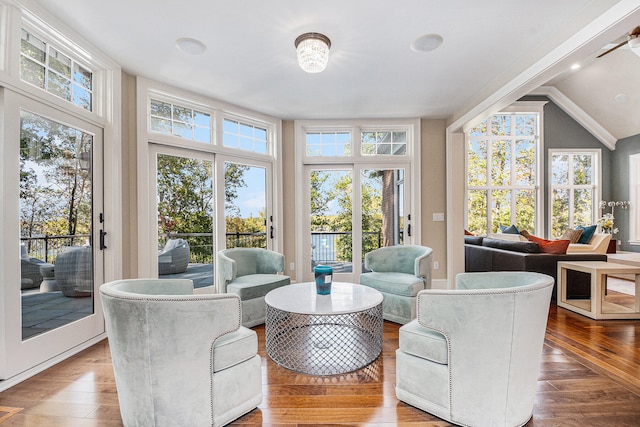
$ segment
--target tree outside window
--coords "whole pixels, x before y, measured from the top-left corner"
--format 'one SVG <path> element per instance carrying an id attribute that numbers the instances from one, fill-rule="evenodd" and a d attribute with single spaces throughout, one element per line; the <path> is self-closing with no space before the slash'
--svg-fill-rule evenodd
<path id="1" fill-rule="evenodd" d="M 539 113 L 501 113 L 492 116 L 474 128 L 470 129 L 467 134 L 467 229 L 475 234 L 497 233 L 501 226 L 515 224 L 520 230 L 525 229 L 535 235 L 537 213 L 538 183 L 537 165 L 538 159 L 539 127 Z"/>

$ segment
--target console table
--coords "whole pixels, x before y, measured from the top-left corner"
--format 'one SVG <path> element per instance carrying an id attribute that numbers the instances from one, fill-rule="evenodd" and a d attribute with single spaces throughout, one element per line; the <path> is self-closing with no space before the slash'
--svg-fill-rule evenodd
<path id="1" fill-rule="evenodd" d="M 558 306 L 597 320 L 602 319 L 640 319 L 640 266 L 600 261 L 577 261 L 573 262 L 558 262 L 558 298 L 557 302 Z M 606 275 L 620 275 L 622 274 L 630 274 L 635 276 L 635 304 L 633 309 L 616 304 L 605 300 L 606 280 Z M 567 299 L 567 270 L 580 271 L 591 275 L 590 284 L 590 299 Z"/>

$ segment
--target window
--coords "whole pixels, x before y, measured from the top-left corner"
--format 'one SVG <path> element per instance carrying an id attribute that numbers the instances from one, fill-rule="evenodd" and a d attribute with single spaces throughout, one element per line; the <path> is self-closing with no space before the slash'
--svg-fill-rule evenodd
<path id="1" fill-rule="evenodd" d="M 151 131 L 163 134 L 176 136 L 195 141 L 207 143 L 211 143 L 211 119 L 210 115 L 190 108 L 152 99 L 150 107 L 150 125 Z"/>
<path id="2" fill-rule="evenodd" d="M 267 130 L 261 127 L 225 118 L 223 125 L 223 145 L 226 147 L 232 147 L 247 151 L 263 154 L 267 154 L 268 150 L 267 143 Z"/>
<path id="3" fill-rule="evenodd" d="M 91 71 L 57 49 L 24 29 L 22 29 L 20 67 L 20 79 L 40 88 L 60 98 L 70 102 L 88 111 L 92 111 L 93 91 L 93 75 Z"/>
<path id="4" fill-rule="evenodd" d="M 383 132 L 376 131 L 372 132 L 362 132 L 361 155 L 407 155 L 407 132 L 403 131 Z"/>
<path id="5" fill-rule="evenodd" d="M 490 117 L 467 132 L 467 209 L 466 228 L 475 234 L 483 234 L 499 232 L 499 226 L 515 224 L 519 230 L 525 229 L 535 235 L 540 223 L 540 185 L 539 158 L 541 151 L 541 131 L 542 103 L 515 103 L 514 107 Z M 525 105 L 531 108 L 520 108 Z"/>
<path id="6" fill-rule="evenodd" d="M 595 223 L 595 217 L 599 195 L 598 179 L 599 173 L 599 152 L 595 150 L 591 151 L 549 150 L 549 175 L 550 182 L 549 201 L 550 213 L 549 234 L 550 238 L 558 238 L 569 228 L 573 228 L 579 225 L 590 225 Z"/>
<path id="7" fill-rule="evenodd" d="M 351 156 L 351 133 L 342 131 L 340 132 L 323 131 L 321 132 L 310 132 L 306 133 L 306 155 L 310 157 Z"/>
<path id="8" fill-rule="evenodd" d="M 300 248 L 307 248 L 297 253 L 296 263 L 300 266 L 298 280 L 312 280 L 312 266 L 319 264 L 330 265 L 334 268 L 334 278 L 347 281 L 357 280 L 364 267 L 364 254 L 382 246 L 420 243 L 419 221 L 410 220 L 419 217 L 420 194 L 419 187 L 419 168 L 413 168 L 415 159 L 419 159 L 419 122 L 415 120 L 377 120 L 366 124 L 353 121 L 296 121 L 296 156 L 300 165 L 296 179 L 296 194 L 301 203 L 296 205 L 299 222 L 298 244 Z"/>

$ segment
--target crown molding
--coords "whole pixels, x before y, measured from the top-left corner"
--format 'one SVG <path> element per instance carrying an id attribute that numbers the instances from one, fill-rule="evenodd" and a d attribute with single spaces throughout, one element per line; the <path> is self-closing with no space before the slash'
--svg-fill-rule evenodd
<path id="1" fill-rule="evenodd" d="M 592 117 L 583 110 L 576 104 L 559 90 L 551 86 L 542 86 L 530 92 L 529 95 L 541 95 L 546 96 L 557 105 L 584 128 L 607 147 L 611 150 L 615 150 L 617 139 L 602 126 Z"/>

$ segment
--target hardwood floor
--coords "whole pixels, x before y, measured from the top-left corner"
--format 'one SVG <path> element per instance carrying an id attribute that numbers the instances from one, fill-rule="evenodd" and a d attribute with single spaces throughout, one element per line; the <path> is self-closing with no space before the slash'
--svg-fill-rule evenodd
<path id="1" fill-rule="evenodd" d="M 613 426 L 617 427 L 640 426 L 640 321 L 595 321 L 551 305 L 533 418 L 526 427 L 567 426 L 594 427 Z M 395 353 L 398 343 L 398 325 L 385 321 L 383 352 L 379 359 L 367 368 L 346 375 L 327 377 L 314 377 L 295 373 L 276 365 L 266 356 L 263 326 L 255 328 L 259 338 L 259 351 L 263 361 L 264 400 L 260 407 L 231 424 L 237 426 L 263 425 L 272 426 L 364 425 L 373 426 L 446 426 L 450 424 L 398 401 L 395 396 Z M 107 340 L 0 394 L 0 422 L 2 426 L 38 426 L 57 427 L 122 426 Z"/>

